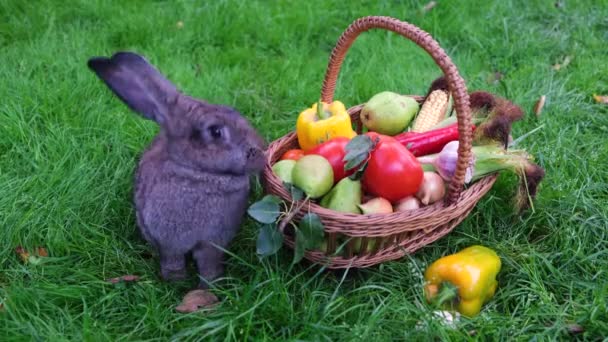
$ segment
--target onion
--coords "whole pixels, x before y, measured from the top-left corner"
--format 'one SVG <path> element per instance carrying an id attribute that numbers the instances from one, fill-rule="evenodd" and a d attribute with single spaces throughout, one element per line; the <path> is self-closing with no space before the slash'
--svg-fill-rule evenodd
<path id="1" fill-rule="evenodd" d="M 443 198 L 446 191 L 444 182 L 441 176 L 434 172 L 426 171 L 424 174 L 422 183 L 415 196 L 419 199 L 422 204 L 427 205 L 435 202 Z"/>
<path id="2" fill-rule="evenodd" d="M 395 206 L 394 209 L 395 212 L 413 210 L 418 209 L 420 206 L 420 202 L 416 197 L 412 196 L 408 196 L 398 201 Z"/>
<path id="3" fill-rule="evenodd" d="M 446 181 L 450 181 L 455 173 L 458 159 L 458 153 L 459 141 L 451 141 L 443 147 L 442 151 L 437 154 L 429 155 L 416 158 L 422 164 L 428 164 L 432 165 L 437 173 Z M 473 177 L 475 162 L 475 154 L 472 154 L 471 159 L 465 173 L 465 183 L 469 183 Z"/>
<path id="4" fill-rule="evenodd" d="M 471 159 L 465 173 L 465 183 L 478 180 L 485 176 L 504 170 L 514 173 L 518 176 L 520 182 L 516 200 L 517 207 L 520 211 L 527 208 L 532 204 L 531 201 L 536 195 L 538 185 L 545 175 L 545 170 L 541 167 L 533 162 L 533 157 L 523 150 L 511 149 L 506 150 L 503 146 L 495 142 L 489 142 L 482 145 L 474 145 L 471 149 Z M 431 165 L 444 180 L 449 181 L 455 173 L 457 162 L 457 155 L 458 141 L 454 141 L 445 145 L 440 153 L 416 158 L 422 165 Z"/>
<path id="5" fill-rule="evenodd" d="M 392 213 L 393 209 L 391 203 L 387 200 L 381 197 L 376 197 L 362 204 L 358 204 L 359 209 L 361 210 L 363 214 L 379 214 Z"/>

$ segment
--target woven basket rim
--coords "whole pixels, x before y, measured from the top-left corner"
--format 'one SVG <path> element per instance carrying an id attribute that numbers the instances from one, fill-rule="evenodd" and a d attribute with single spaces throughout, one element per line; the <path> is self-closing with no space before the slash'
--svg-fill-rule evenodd
<path id="1" fill-rule="evenodd" d="M 368 221 L 374 221 L 381 225 L 384 221 L 416 222 L 435 218 L 439 215 L 451 212 L 458 208 L 461 199 L 471 197 L 471 191 L 475 191 L 477 183 L 493 182 L 496 175 L 492 174 L 484 177 L 462 190 L 458 198 L 453 202 L 440 201 L 424 206 L 414 210 L 396 212 L 384 214 L 357 214 L 340 212 L 325 208 L 314 201 L 309 201 L 304 207 L 309 211 L 318 214 L 322 219 L 329 218 L 342 221 L 346 225 L 359 226 Z M 270 143 L 267 150 L 267 161 L 263 175 L 266 189 L 291 205 L 302 201 L 293 201 L 288 191 L 284 187 L 281 180 L 276 176 L 272 170 L 272 166 L 281 156 L 283 151 L 289 149 L 294 148 L 297 143 L 296 131 L 291 131 Z M 354 122 L 359 123 L 358 114 L 363 104 L 359 104 L 347 109 Z M 421 101 L 424 97 L 416 95 L 404 95 L 409 96 Z M 360 234 L 355 233 L 350 235 L 357 236 L 370 236 L 362 233 Z M 381 234 L 375 234 L 375 236 L 381 236 Z M 347 230 L 338 232 L 345 233 Z M 481 193 L 479 199 L 484 195 Z M 301 215 L 296 216 L 298 219 Z"/>

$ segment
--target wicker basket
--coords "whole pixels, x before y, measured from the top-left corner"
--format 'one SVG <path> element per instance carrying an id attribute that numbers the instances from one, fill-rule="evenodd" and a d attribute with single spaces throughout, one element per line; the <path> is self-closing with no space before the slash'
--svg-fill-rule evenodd
<path id="1" fill-rule="evenodd" d="M 358 35 L 370 29 L 379 28 L 395 32 L 409 39 L 424 49 L 434 60 L 444 73 L 453 97 L 458 122 L 459 138 L 458 163 L 455 175 L 449 185 L 445 200 L 415 210 L 388 214 L 361 215 L 337 212 L 322 207 L 313 202 L 292 204 L 303 207 L 294 217 L 297 222 L 307 211 L 318 214 L 324 226 L 327 251 L 306 251 L 305 258 L 311 261 L 321 263 L 328 268 L 367 267 L 386 261 L 397 259 L 422 247 L 446 235 L 467 216 L 479 200 L 493 186 L 497 175 L 486 176 L 464 190 L 464 176 L 471 154 L 471 117 L 467 89 L 457 69 L 445 52 L 428 33 L 411 24 L 388 17 L 371 16 L 358 19 L 343 32 L 331 54 L 322 89 L 321 99 L 325 102 L 332 102 L 338 73 L 346 53 Z M 296 133 L 292 132 L 270 143 L 267 153 L 267 164 L 263 173 L 263 183 L 266 192 L 278 196 L 291 206 L 292 202 L 289 192 L 284 188 L 280 179 L 273 174 L 271 167 L 287 149 L 299 148 Z M 363 105 L 358 105 L 347 109 L 359 134 L 362 127 L 358 116 Z M 338 255 L 335 251 L 343 237 L 361 238 L 359 247 L 355 254 L 355 241 L 359 239 L 349 239 L 344 252 Z M 294 242 L 292 234 L 285 234 L 285 243 L 293 248 Z M 411 96 L 420 103 L 425 99 L 421 96 Z"/>

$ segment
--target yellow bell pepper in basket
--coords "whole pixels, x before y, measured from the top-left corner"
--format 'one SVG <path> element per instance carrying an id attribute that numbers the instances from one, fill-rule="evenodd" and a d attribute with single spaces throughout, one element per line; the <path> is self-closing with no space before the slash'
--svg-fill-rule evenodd
<path id="1" fill-rule="evenodd" d="M 428 300 L 433 300 L 439 298 L 448 299 L 456 296 L 456 308 L 462 314 L 469 317 L 477 315 L 480 311 L 483 304 L 493 296 L 497 287 L 496 277 L 501 267 L 501 260 L 494 251 L 484 246 L 475 245 L 464 249 L 457 253 L 440 258 L 430 265 L 425 272 L 425 292 Z"/>
<path id="2" fill-rule="evenodd" d="M 352 127 L 350 117 L 343 103 L 339 101 L 335 101 L 329 104 L 320 101 L 299 114 L 296 125 L 296 131 L 299 145 L 305 152 L 324 142 L 336 137 L 342 137 L 353 138 L 356 134 Z M 318 106 L 321 102 L 322 106 Z"/>

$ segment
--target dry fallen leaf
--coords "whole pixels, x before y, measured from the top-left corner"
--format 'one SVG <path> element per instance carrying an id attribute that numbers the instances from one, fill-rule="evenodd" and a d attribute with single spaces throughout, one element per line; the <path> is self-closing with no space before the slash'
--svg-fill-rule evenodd
<path id="1" fill-rule="evenodd" d="M 423 12 L 426 12 L 424 13 L 431 11 L 437 4 L 437 2 L 435 1 L 430 1 L 430 2 L 426 4 L 423 8 Z"/>
<path id="2" fill-rule="evenodd" d="M 24 263 L 27 263 L 30 256 L 30 253 L 21 246 L 17 246 L 15 249 L 16 254 L 21 258 Z"/>
<path id="3" fill-rule="evenodd" d="M 189 292 L 185 295 L 181 303 L 175 308 L 177 312 L 185 313 L 189 313 L 197 311 L 201 309 L 212 308 L 218 304 L 219 302 L 218 298 L 212 293 L 206 290 L 198 289 Z"/>
<path id="4" fill-rule="evenodd" d="M 114 284 L 121 282 L 135 282 L 139 280 L 140 278 L 139 276 L 135 275 L 124 275 L 124 276 L 113 278 L 111 278 L 107 279 L 108 282 Z"/>
<path id="5" fill-rule="evenodd" d="M 18 245 L 15 249 L 15 253 L 19 256 L 24 264 L 31 264 L 36 265 L 40 263 L 42 257 L 48 257 L 48 251 L 43 247 L 38 247 L 33 255 L 23 247 Z"/>
<path id="6" fill-rule="evenodd" d="M 48 252 L 46 248 L 42 247 L 38 247 L 37 250 L 37 255 L 40 257 L 48 257 Z"/>
<path id="7" fill-rule="evenodd" d="M 568 55 L 569 56 L 565 56 L 562 62 L 554 64 L 552 68 L 557 71 L 566 67 L 569 65 L 572 59 L 572 57 Z"/>
<path id="8" fill-rule="evenodd" d="M 179 21 L 176 23 L 176 27 L 179 29 L 183 28 L 184 24 L 183 21 Z"/>
<path id="9" fill-rule="evenodd" d="M 579 334 L 584 332 L 585 331 L 584 327 L 578 324 L 568 324 L 566 328 L 570 334 Z"/>
<path id="10" fill-rule="evenodd" d="M 608 104 L 608 96 L 606 95 L 599 95 L 593 94 L 593 98 L 594 98 L 596 102 L 604 104 Z"/>
<path id="11" fill-rule="evenodd" d="M 539 117 L 542 111 L 546 100 L 546 96 L 544 95 L 542 95 L 536 103 L 533 110 L 536 116 Z"/>

